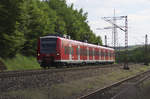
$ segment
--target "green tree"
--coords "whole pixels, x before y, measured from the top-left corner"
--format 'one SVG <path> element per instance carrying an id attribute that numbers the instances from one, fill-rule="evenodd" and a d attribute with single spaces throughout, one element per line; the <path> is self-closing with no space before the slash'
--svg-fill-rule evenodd
<path id="1" fill-rule="evenodd" d="M 26 55 L 36 55 L 37 41 L 40 36 L 44 36 L 55 32 L 55 26 L 54 24 L 56 20 L 56 15 L 54 10 L 53 12 L 52 8 L 51 10 L 47 4 L 38 0 L 29 0 L 25 2 L 27 3 L 26 4 L 25 7 L 26 5 L 27 14 L 28 18 L 27 16 L 27 30 L 29 30 L 25 33 L 25 37 L 26 41 L 24 45 L 23 46 L 22 53 Z"/>
<path id="2" fill-rule="evenodd" d="M 18 21 L 20 21 L 20 17 L 22 8 L 21 8 L 23 1 L 24 0 L 0 0 L 0 56 L 3 57 L 10 57 L 14 56 L 17 52 L 19 52 L 21 48 L 20 49 L 21 44 L 22 46 L 24 42 L 24 36 L 22 32 L 21 30 L 20 32 L 19 25 L 22 24 Z"/>

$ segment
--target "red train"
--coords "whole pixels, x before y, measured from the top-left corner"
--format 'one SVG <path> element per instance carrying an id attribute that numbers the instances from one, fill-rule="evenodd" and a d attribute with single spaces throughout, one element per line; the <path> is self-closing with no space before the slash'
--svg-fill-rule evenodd
<path id="1" fill-rule="evenodd" d="M 41 66 L 42 67 L 59 66 L 70 64 L 80 64 L 97 63 L 114 63 L 115 59 L 114 49 L 101 46 L 87 43 L 74 40 L 72 40 L 58 36 L 54 35 L 52 35 L 48 36 L 40 37 L 38 41 L 37 59 Z"/>

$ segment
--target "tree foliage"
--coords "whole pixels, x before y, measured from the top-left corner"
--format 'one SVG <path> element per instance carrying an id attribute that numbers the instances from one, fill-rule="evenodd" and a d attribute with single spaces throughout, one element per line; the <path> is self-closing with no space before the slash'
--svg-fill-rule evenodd
<path id="1" fill-rule="evenodd" d="M 129 50 L 128 53 L 128 62 L 140 63 L 144 63 L 146 61 L 144 60 L 150 61 L 150 46 L 148 46 L 148 50 L 146 54 L 145 49 L 145 47 L 140 47 L 133 50 Z M 123 51 L 117 51 L 116 56 L 117 54 L 116 59 L 116 61 L 119 62 L 124 62 L 125 58 L 125 54 L 126 54 L 125 50 Z"/>
<path id="2" fill-rule="evenodd" d="M 10 57 L 14 56 L 17 52 L 21 50 L 21 46 L 24 42 L 24 35 L 22 31 L 20 26 L 21 26 L 20 20 L 21 12 L 22 10 L 21 5 L 23 1 L 24 0 L 0 0 L 0 56 L 4 57 L 8 57 L 8 56 Z"/>
<path id="3" fill-rule="evenodd" d="M 84 12 L 83 9 L 78 10 L 73 8 L 73 4 L 69 6 L 67 5 L 65 0 L 35 0 L 0 0 L 0 57 L 11 57 L 15 55 L 17 54 L 15 53 L 22 53 L 26 55 L 36 55 L 37 40 L 40 36 L 44 36 L 53 33 L 60 33 L 70 35 L 72 39 L 84 41 L 83 40 L 87 39 L 89 43 L 97 43 L 102 44 L 101 39 L 101 38 L 96 36 L 90 28 L 88 24 L 87 17 L 87 13 Z"/>

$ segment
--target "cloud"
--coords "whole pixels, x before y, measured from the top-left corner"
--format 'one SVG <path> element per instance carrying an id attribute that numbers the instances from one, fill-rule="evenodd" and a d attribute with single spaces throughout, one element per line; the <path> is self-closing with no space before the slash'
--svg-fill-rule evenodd
<path id="1" fill-rule="evenodd" d="M 73 2 L 73 4 L 77 2 L 77 0 L 66 0 L 68 4 L 72 4 Z"/>
<path id="2" fill-rule="evenodd" d="M 96 30 L 96 28 L 101 28 L 109 26 L 111 26 L 111 25 L 101 19 L 101 17 L 109 17 L 113 16 L 113 11 L 115 7 L 116 11 L 116 16 L 128 15 L 129 36 L 129 44 L 132 45 L 138 43 L 140 43 L 144 41 L 144 37 L 147 32 L 150 35 L 149 31 L 150 33 L 150 21 L 149 23 L 150 17 L 150 0 L 66 0 L 69 2 L 74 3 L 75 8 L 79 9 L 82 8 L 83 8 L 84 12 L 88 12 L 88 18 L 89 24 L 96 35 L 101 35 L 102 37 L 102 39 L 105 34 L 107 34 L 111 40 L 111 30 Z M 124 44 L 124 32 L 118 30 L 118 33 L 121 38 L 120 44 Z M 150 40 L 150 36 L 148 36 L 149 38 Z M 119 25 L 119 20 L 118 23 Z"/>

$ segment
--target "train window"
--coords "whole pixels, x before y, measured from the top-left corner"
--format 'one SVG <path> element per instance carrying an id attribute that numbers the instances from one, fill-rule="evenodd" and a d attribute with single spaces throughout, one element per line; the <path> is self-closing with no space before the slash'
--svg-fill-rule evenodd
<path id="1" fill-rule="evenodd" d="M 101 56 L 103 56 L 103 51 L 101 49 Z"/>
<path id="2" fill-rule="evenodd" d="M 63 44 L 63 40 L 62 43 L 62 49 L 64 47 Z"/>
<path id="3" fill-rule="evenodd" d="M 87 56 L 87 49 L 84 49 L 84 56 Z"/>
<path id="4" fill-rule="evenodd" d="M 83 47 L 82 52 L 83 57 L 85 55 L 85 51 Z"/>
<path id="5" fill-rule="evenodd" d="M 69 47 L 65 46 L 65 54 L 68 55 L 69 53 Z"/>
<path id="6" fill-rule="evenodd" d="M 81 55 L 83 56 L 84 55 L 84 51 L 82 47 L 81 49 Z"/>
<path id="7" fill-rule="evenodd" d="M 99 51 L 97 51 L 97 56 L 99 56 Z"/>
<path id="8" fill-rule="evenodd" d="M 80 48 L 80 56 L 82 56 L 82 48 Z"/>
<path id="9" fill-rule="evenodd" d="M 82 54 L 84 57 L 85 52 L 84 47 L 82 50 Z"/>
<path id="10" fill-rule="evenodd" d="M 81 54 L 80 53 L 80 49 L 78 48 L 75 50 L 77 51 L 77 55 Z"/>
<path id="11" fill-rule="evenodd" d="M 92 56 L 92 52 L 89 48 L 89 56 Z"/>
<path id="12" fill-rule="evenodd" d="M 104 57 L 104 52 L 102 52 L 102 56 Z"/>
<path id="13" fill-rule="evenodd" d="M 115 53 L 113 53 L 114 58 L 115 57 Z"/>
<path id="14" fill-rule="evenodd" d="M 69 47 L 65 46 L 65 53 L 67 56 L 68 52 L 68 48 Z"/>
<path id="15" fill-rule="evenodd" d="M 72 46 L 72 56 L 74 53 L 74 48 Z"/>
<path id="16" fill-rule="evenodd" d="M 69 49 L 69 54 L 71 54 L 72 50 L 71 52 L 72 48 L 70 46 Z"/>
<path id="17" fill-rule="evenodd" d="M 92 56 L 94 56 L 94 49 L 92 52 Z"/>
<path id="18" fill-rule="evenodd" d="M 86 47 L 86 56 L 88 56 L 88 51 Z"/>
<path id="19" fill-rule="evenodd" d="M 78 48 L 76 48 L 76 55 L 80 54 L 78 52 Z"/>
<path id="20" fill-rule="evenodd" d="M 101 56 L 101 51 L 99 51 L 99 56 Z"/>
<path id="21" fill-rule="evenodd" d="M 84 50 L 83 48 L 83 56 L 85 56 L 86 52 L 85 48 Z"/>
<path id="22" fill-rule="evenodd" d="M 65 50 L 65 55 L 67 53 L 66 50 L 66 46 L 64 52 Z"/>

